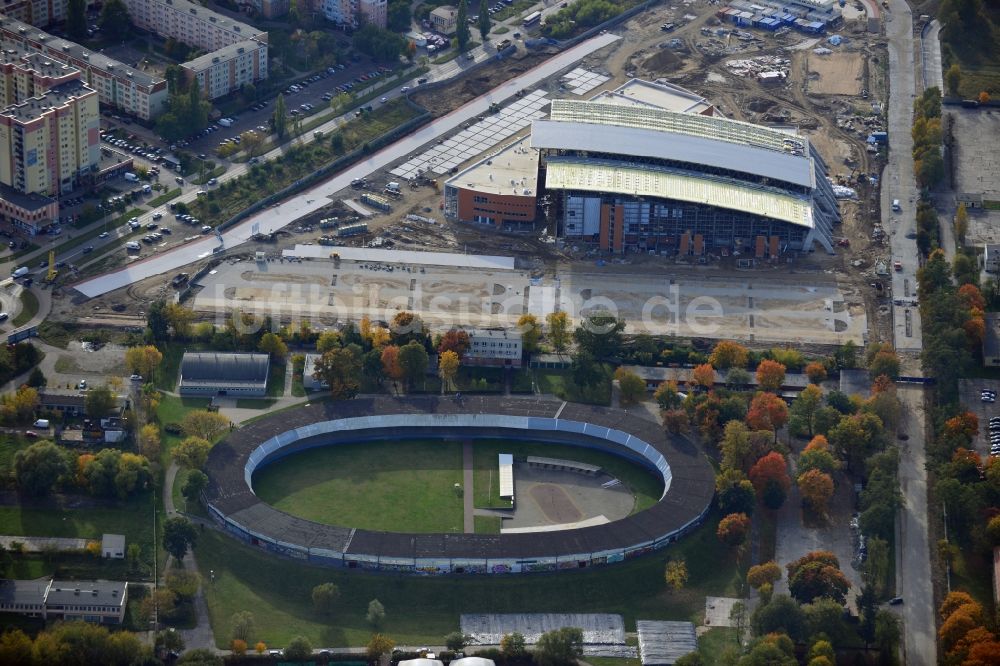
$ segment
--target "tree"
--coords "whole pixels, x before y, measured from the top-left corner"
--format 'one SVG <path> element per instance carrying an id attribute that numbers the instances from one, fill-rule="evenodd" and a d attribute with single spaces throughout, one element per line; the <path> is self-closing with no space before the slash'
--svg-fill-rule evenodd
<path id="1" fill-rule="evenodd" d="M 704 661 L 700 654 L 697 652 L 691 652 L 680 657 L 674 662 L 674 666 L 705 666 Z"/>
<path id="2" fill-rule="evenodd" d="M 311 597 L 314 608 L 321 613 L 328 614 L 332 613 L 333 608 L 340 596 L 340 591 L 338 586 L 331 582 L 318 584 L 312 588 Z"/>
<path id="3" fill-rule="evenodd" d="M 259 351 L 283 360 L 288 355 L 288 348 L 285 342 L 275 333 L 268 332 L 262 336 L 258 346 Z"/>
<path id="4" fill-rule="evenodd" d="M 452 351 L 460 358 L 465 355 L 471 343 L 468 333 L 464 330 L 450 329 L 441 337 L 437 347 L 438 354 L 448 351 Z"/>
<path id="5" fill-rule="evenodd" d="M 889 343 L 882 343 L 877 345 L 873 345 L 868 351 L 867 356 L 867 366 L 870 377 L 874 378 L 880 375 L 886 375 L 891 379 L 895 379 L 899 376 L 900 368 L 900 361 L 898 356 L 895 351 Z"/>
<path id="6" fill-rule="evenodd" d="M 388 637 L 379 633 L 373 634 L 367 645 L 367 655 L 370 660 L 375 661 L 379 660 L 384 654 L 391 652 L 395 645 L 395 641 Z"/>
<path id="7" fill-rule="evenodd" d="M 107 0 L 103 5 L 99 20 L 99 24 L 103 33 L 113 40 L 123 40 L 128 36 L 130 29 L 130 19 L 127 8 L 122 0 Z"/>
<path id="8" fill-rule="evenodd" d="M 470 39 L 470 30 L 467 19 L 467 15 L 468 9 L 467 4 L 467 0 L 460 0 L 458 8 L 456 27 L 456 40 L 458 45 L 459 51 L 463 52 L 467 49 Z"/>
<path id="9" fill-rule="evenodd" d="M 125 363 L 127 368 L 133 373 L 138 374 L 144 377 L 151 377 L 155 369 L 159 366 L 163 357 L 161 352 L 153 345 L 147 345 L 128 348 L 125 353 Z"/>
<path id="10" fill-rule="evenodd" d="M 596 361 L 593 355 L 584 349 L 580 349 L 572 356 L 570 372 L 573 381 L 578 387 L 589 388 L 599 383 L 603 376 L 600 365 Z"/>
<path id="11" fill-rule="evenodd" d="M 522 340 L 522 347 L 525 352 L 530 353 L 537 351 L 538 343 L 542 333 L 540 324 L 535 316 L 529 313 L 521 315 L 517 322 L 517 328 L 521 332 Z"/>
<path id="12" fill-rule="evenodd" d="M 413 313 L 408 311 L 401 311 L 395 314 L 390 324 L 390 329 L 392 340 L 395 344 L 402 346 L 411 341 L 423 342 L 426 336 L 425 328 L 422 320 L 419 315 Z M 457 339 L 461 339 L 460 335 Z M 464 349 L 460 351 L 464 353 Z"/>
<path id="13" fill-rule="evenodd" d="M 398 362 L 404 378 L 411 387 L 419 380 L 424 378 L 429 362 L 429 358 L 424 346 L 415 340 L 411 341 L 399 349 L 398 358 Z"/>
<path id="14" fill-rule="evenodd" d="M 797 481 L 798 487 L 803 500 L 803 504 L 816 513 L 822 515 L 826 514 L 829 502 L 833 495 L 834 489 L 833 481 L 830 475 L 815 469 L 811 469 L 799 475 Z"/>
<path id="15" fill-rule="evenodd" d="M 449 350 L 439 353 L 438 373 L 444 387 L 454 390 L 454 381 L 457 375 L 460 364 L 460 359 L 456 352 Z"/>
<path id="16" fill-rule="evenodd" d="M 312 655 L 313 647 L 310 641 L 306 638 L 302 636 L 295 636 L 285 648 L 283 652 L 283 657 L 288 660 L 297 661 L 305 661 Z"/>
<path id="17" fill-rule="evenodd" d="M 805 366 L 805 373 L 812 384 L 819 384 L 827 378 L 827 373 L 826 368 L 822 363 L 816 362 L 812 362 Z"/>
<path id="18" fill-rule="evenodd" d="M 653 394 L 654 399 L 663 410 L 679 407 L 682 401 L 681 396 L 679 395 L 677 383 L 673 380 L 661 382 L 657 387 Z"/>
<path id="19" fill-rule="evenodd" d="M 506 660 L 514 660 L 522 657 L 527 653 L 525 637 L 520 633 L 514 632 L 509 634 L 504 634 L 501 639 L 500 646 L 501 653 Z"/>
<path id="20" fill-rule="evenodd" d="M 166 572 L 165 582 L 167 589 L 173 592 L 181 599 L 191 599 L 196 595 L 201 583 L 201 578 L 197 572 L 180 569 L 175 569 Z"/>
<path id="21" fill-rule="evenodd" d="M 41 496 L 50 492 L 58 480 L 69 473 L 69 465 L 60 448 L 50 441 L 42 440 L 24 449 L 17 451 L 14 456 L 14 474 L 19 490 L 23 493 L 34 496 Z"/>
<path id="22" fill-rule="evenodd" d="M 233 639 L 241 640 L 249 644 L 251 638 L 255 632 L 255 620 L 253 614 L 249 611 L 237 611 L 231 616 L 230 623 L 232 628 L 231 633 Z"/>
<path id="23" fill-rule="evenodd" d="M 777 431 L 788 421 L 788 409 L 786 403 L 774 393 L 758 392 L 752 400 L 746 418 L 747 423 L 755 430 L 771 430 L 774 434 L 774 440 L 777 441 Z"/>
<path id="24" fill-rule="evenodd" d="M 717 536 L 722 543 L 732 548 L 738 548 L 744 544 L 748 535 L 750 527 L 750 520 L 746 513 L 732 513 L 721 519 L 717 528 Z"/>
<path id="25" fill-rule="evenodd" d="M 142 426 L 139 431 L 138 437 L 140 454 L 151 460 L 159 458 L 161 442 L 160 428 L 155 424 L 150 423 Z"/>
<path id="26" fill-rule="evenodd" d="M 709 358 L 709 361 L 713 367 L 721 369 L 740 368 L 745 368 L 747 364 L 749 356 L 747 349 L 734 341 L 723 340 L 716 344 Z"/>
<path id="27" fill-rule="evenodd" d="M 962 75 L 960 65 L 956 62 L 951 65 L 945 74 L 945 83 L 950 96 L 956 97 L 959 96 L 959 90 L 961 85 Z"/>
<path id="28" fill-rule="evenodd" d="M 809 436 L 812 437 L 814 433 L 815 421 L 815 416 L 818 409 L 822 406 L 823 396 L 822 390 L 814 384 L 809 384 L 795 399 L 792 403 L 790 412 L 793 419 L 795 419 L 805 427 Z"/>
<path id="29" fill-rule="evenodd" d="M 199 470 L 203 468 L 206 462 L 212 447 L 210 442 L 200 437 L 190 436 L 178 443 L 172 450 L 172 456 L 175 462 L 183 468 L 190 470 Z"/>
<path id="30" fill-rule="evenodd" d="M 756 494 L 753 485 L 744 475 L 742 471 L 733 469 L 723 469 L 716 478 L 717 503 L 723 513 L 742 513 L 751 514 L 756 504 Z"/>
<path id="31" fill-rule="evenodd" d="M 862 570 L 863 578 L 867 585 L 871 586 L 876 596 L 882 596 L 887 588 L 890 560 L 888 540 L 874 536 L 867 540 L 868 555 L 865 560 Z"/>
<path id="32" fill-rule="evenodd" d="M 567 313 L 562 311 L 549 313 L 546 317 L 546 321 L 548 328 L 548 337 L 556 351 L 560 352 L 564 351 L 569 341 L 569 332 L 570 322 Z"/>
<path id="33" fill-rule="evenodd" d="M 815 600 L 811 603 L 803 606 L 804 613 L 808 635 L 813 637 L 824 635 L 835 645 L 844 645 L 854 639 L 857 634 L 853 626 L 848 625 L 845 621 L 845 609 L 841 604 L 829 598 L 822 597 Z"/>
<path id="34" fill-rule="evenodd" d="M 610 314 L 601 313 L 589 316 L 574 332 L 574 337 L 579 347 L 588 352 L 596 359 L 603 359 L 614 356 L 619 352 L 622 346 L 622 332 L 625 326 L 625 321 Z"/>
<path id="35" fill-rule="evenodd" d="M 444 637 L 445 645 L 449 651 L 457 652 L 462 651 L 470 639 L 470 637 L 460 632 L 451 632 Z"/>
<path id="36" fill-rule="evenodd" d="M 376 599 L 372 599 L 368 605 L 366 615 L 366 622 L 374 628 L 378 628 L 385 620 L 385 610 L 383 604 Z"/>
<path id="37" fill-rule="evenodd" d="M 272 127 L 279 140 L 283 140 L 287 136 L 288 130 L 288 114 L 287 107 L 283 93 L 278 95 L 275 104 L 275 108 L 272 117 Z"/>
<path id="38" fill-rule="evenodd" d="M 818 598 L 825 597 L 832 599 L 843 606 L 850 583 L 841 571 L 838 559 L 830 551 L 813 551 L 787 565 L 789 593 L 801 603 L 809 603 Z"/>
<path id="39" fill-rule="evenodd" d="M 821 435 L 817 435 L 806 447 L 799 457 L 797 467 L 800 474 L 804 473 L 811 470 L 817 470 L 826 474 L 831 475 L 840 467 L 830 451 L 826 438 Z"/>
<path id="40" fill-rule="evenodd" d="M 692 369 L 690 377 L 690 382 L 693 386 L 702 388 L 708 390 L 714 386 L 715 382 L 715 372 L 714 368 L 711 364 L 707 363 L 696 366 Z"/>
<path id="41" fill-rule="evenodd" d="M 634 404 L 639 402 L 646 396 L 646 382 L 635 373 L 630 371 L 624 371 L 621 368 L 615 373 L 619 383 L 620 395 L 620 401 L 623 406 Z"/>
<path id="42" fill-rule="evenodd" d="M 739 421 L 731 420 L 725 425 L 722 437 L 719 442 L 719 446 L 722 456 L 721 462 L 723 469 L 734 469 L 744 473 L 748 471 L 755 461 L 767 452 L 770 441 L 770 433 L 764 432 L 765 441 L 756 433 L 751 433 L 745 424 Z"/>
<path id="43" fill-rule="evenodd" d="M 39 406 L 40 402 L 38 391 L 34 388 L 22 385 L 12 394 L 4 394 L 0 400 L 0 412 L 5 422 L 16 422 L 21 423 L 30 422 Z"/>
<path id="44" fill-rule="evenodd" d="M 873 414 L 864 413 L 843 417 L 838 424 L 829 431 L 828 437 L 831 444 L 842 458 L 846 461 L 849 469 L 860 469 L 864 460 L 883 447 L 885 438 L 882 424 L 879 418 Z"/>
<path id="45" fill-rule="evenodd" d="M 980 104 L 984 105 L 989 103 L 991 99 L 989 92 L 985 91 L 981 91 L 978 96 L 978 100 Z"/>
<path id="46" fill-rule="evenodd" d="M 87 36 L 86 0 L 69 0 L 67 7 L 66 30 L 69 37 L 75 41 L 83 41 Z"/>
<path id="47" fill-rule="evenodd" d="M 787 466 L 784 456 L 776 451 L 772 451 L 761 458 L 752 466 L 749 472 L 749 478 L 754 487 L 756 494 L 768 509 L 777 510 L 783 503 L 792 482 L 787 471 Z"/>
<path id="48" fill-rule="evenodd" d="M 362 360 L 357 352 L 356 345 L 345 347 L 336 347 L 324 352 L 320 358 L 316 360 L 312 375 L 316 379 L 324 381 L 328 386 L 332 397 L 336 400 L 346 400 L 354 398 L 360 389 L 360 384 L 362 372 Z"/>
<path id="49" fill-rule="evenodd" d="M 480 0 L 478 19 L 478 28 L 483 42 L 485 42 L 489 33 L 491 26 L 490 16 L 488 11 L 489 7 L 487 0 Z"/>
<path id="50" fill-rule="evenodd" d="M 233 639 L 231 642 L 231 649 L 232 653 L 238 656 L 243 656 L 247 653 L 248 646 L 246 642 L 240 639 Z"/>
<path id="51" fill-rule="evenodd" d="M 571 627 L 566 627 L 543 633 L 539 638 L 536 644 L 534 654 L 537 666 L 569 666 L 576 663 L 577 659 L 582 656 L 583 634 L 581 628 Z"/>
<path id="52" fill-rule="evenodd" d="M 193 503 L 197 502 L 203 490 L 207 487 L 208 481 L 208 477 L 201 470 L 195 469 L 189 472 L 181 489 L 182 494 L 188 502 Z"/>
<path id="53" fill-rule="evenodd" d="M 230 425 L 229 419 L 219 413 L 206 410 L 195 410 L 188 413 L 181 421 L 181 429 L 186 436 L 200 438 L 210 442 L 223 433 Z"/>
<path id="54" fill-rule="evenodd" d="M 780 363 L 769 359 L 764 359 L 759 364 L 756 372 L 756 376 L 759 387 L 762 391 L 777 391 L 784 383 L 786 371 L 786 367 Z"/>
<path id="55" fill-rule="evenodd" d="M 88 415 L 94 418 L 103 418 L 115 407 L 116 398 L 107 386 L 96 386 L 87 391 L 85 399 L 85 408 Z"/>
<path id="56" fill-rule="evenodd" d="M 759 590 L 763 585 L 768 584 L 773 585 L 776 581 L 780 580 L 782 574 L 780 566 L 775 561 L 769 561 L 759 565 L 755 565 L 750 567 L 747 574 L 747 583 L 754 589 Z"/>
<path id="57" fill-rule="evenodd" d="M 197 533 L 193 525 L 187 519 L 179 517 L 168 518 L 163 527 L 163 548 L 178 560 L 182 560 L 187 552 L 189 547 L 193 547 L 197 539 Z"/>
<path id="58" fill-rule="evenodd" d="M 675 591 L 682 589 L 686 585 L 689 575 L 686 563 L 683 559 L 669 560 L 665 566 L 664 575 L 664 579 L 669 589 Z"/>
<path id="59" fill-rule="evenodd" d="M 799 604 L 787 595 L 779 594 L 773 596 L 768 603 L 758 606 L 751 618 L 751 625 L 756 635 L 764 635 L 778 632 L 786 634 L 795 640 L 800 640 L 804 638 L 806 633 L 804 612 Z"/>

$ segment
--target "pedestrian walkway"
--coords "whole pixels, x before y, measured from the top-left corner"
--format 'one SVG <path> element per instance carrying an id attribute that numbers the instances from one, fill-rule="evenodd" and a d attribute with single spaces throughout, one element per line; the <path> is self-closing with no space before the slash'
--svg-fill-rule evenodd
<path id="1" fill-rule="evenodd" d="M 465 441 L 463 444 L 463 478 L 464 492 L 463 496 L 464 504 L 464 533 L 470 534 L 475 532 L 475 523 L 474 518 L 475 514 L 473 485 L 474 479 L 474 466 L 473 445 L 471 441 Z"/>

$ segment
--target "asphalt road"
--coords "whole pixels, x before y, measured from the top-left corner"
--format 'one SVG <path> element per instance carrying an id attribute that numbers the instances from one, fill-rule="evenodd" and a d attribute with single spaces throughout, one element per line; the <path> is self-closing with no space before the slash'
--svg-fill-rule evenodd
<path id="1" fill-rule="evenodd" d="M 921 37 L 922 75 L 924 88 L 935 86 L 944 93 L 943 75 L 939 35 L 941 26 L 936 19 L 924 26 Z"/>
<path id="2" fill-rule="evenodd" d="M 892 259 L 901 263 L 902 271 L 892 271 L 894 345 L 897 350 L 919 352 L 922 347 L 922 337 L 919 308 L 910 305 L 917 297 L 916 273 L 919 267 L 919 258 L 916 242 L 916 222 L 915 217 L 918 194 L 914 179 L 912 152 L 912 102 L 915 96 L 912 20 L 910 9 L 904 0 L 892 0 L 886 18 L 891 88 L 888 107 L 889 163 L 883 174 L 881 193 L 881 205 L 884 229 L 889 233 Z M 900 200 L 901 212 L 893 212 L 891 204 L 894 199 Z"/>
<path id="3" fill-rule="evenodd" d="M 122 269 L 77 284 L 75 288 L 88 297 L 95 297 L 152 276 L 173 271 L 209 255 L 222 243 L 227 249 L 244 243 L 253 235 L 255 226 L 262 233 L 269 233 L 280 229 L 300 218 L 328 205 L 332 197 L 349 186 L 353 179 L 362 178 L 399 160 L 426 144 L 457 128 L 470 119 L 487 111 L 491 104 L 500 103 L 514 96 L 517 91 L 533 86 L 575 63 L 579 60 L 619 39 L 617 35 L 606 33 L 597 36 L 551 58 L 545 62 L 412 133 L 315 187 L 278 205 L 250 217 L 222 234 L 221 240 L 216 235 L 193 241 L 163 253 L 132 264 Z M 247 165 L 239 165 L 225 174 L 226 178 L 235 177 L 246 170 Z"/>
<path id="4" fill-rule="evenodd" d="M 910 438 L 902 443 L 899 471 L 900 484 L 903 497 L 903 505 L 897 517 L 897 594 L 903 598 L 903 604 L 898 608 L 903 621 L 903 663 L 907 666 L 930 666 L 937 663 L 936 639 L 929 543 L 927 505 L 927 478 L 925 466 L 925 447 L 924 428 L 926 421 L 923 407 L 924 389 L 918 386 L 900 386 L 897 391 L 903 407 L 900 423 L 909 424 L 905 431 Z"/>

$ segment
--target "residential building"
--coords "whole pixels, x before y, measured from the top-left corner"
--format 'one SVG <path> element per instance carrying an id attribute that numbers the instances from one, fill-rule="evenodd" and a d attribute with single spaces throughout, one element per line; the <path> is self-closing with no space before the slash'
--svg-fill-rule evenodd
<path id="1" fill-rule="evenodd" d="M 987 368 L 992 367 L 1000 367 L 1000 313 L 985 313 L 984 317 L 985 325 L 985 330 L 982 344 L 983 366 Z"/>
<path id="2" fill-rule="evenodd" d="M 208 395 L 265 396 L 269 370 L 269 354 L 248 353 L 187 352 L 183 356 L 181 366 L 179 391 L 180 395 Z"/>
<path id="3" fill-rule="evenodd" d="M 222 48 L 182 64 L 182 68 L 188 80 L 196 80 L 207 98 L 215 99 L 239 90 L 244 86 L 267 78 L 268 64 L 268 44 L 251 38 Z"/>
<path id="4" fill-rule="evenodd" d="M 65 417 L 78 417 L 86 415 L 86 394 L 80 390 L 45 387 L 39 393 L 40 409 L 57 412 Z M 108 414 L 98 415 L 89 415 L 96 419 L 111 417 L 120 417 L 128 407 L 128 399 L 124 396 L 119 395 L 115 397 L 115 403 Z M 95 421 L 94 428 L 99 427 L 100 423 Z"/>
<path id="5" fill-rule="evenodd" d="M 1000 244 L 986 244 L 984 247 L 983 264 L 984 262 L 984 270 L 989 273 L 996 273 L 1000 272 Z"/>
<path id="6" fill-rule="evenodd" d="M 103 534 L 102 539 L 102 557 L 108 559 L 124 559 L 126 550 L 126 540 L 124 535 L 118 534 Z"/>
<path id="7" fill-rule="evenodd" d="M 207 9 L 201 5 L 187 0 L 124 0 L 132 23 L 137 27 L 206 51 L 214 51 L 248 39 L 256 38 L 266 44 L 268 34 L 253 27 Z"/>
<path id="8" fill-rule="evenodd" d="M 497 366 L 519 368 L 522 363 L 522 340 L 521 333 L 515 330 L 497 329 L 476 329 L 468 331 L 470 344 L 468 349 L 462 358 L 462 364 L 470 366 Z"/>
<path id="9" fill-rule="evenodd" d="M 431 26 L 435 31 L 447 36 L 455 34 L 457 27 L 457 11 L 456 7 L 449 5 L 444 5 L 438 7 L 431 11 L 430 16 L 430 22 Z"/>
<path id="10" fill-rule="evenodd" d="M 10 612 L 50 620 L 80 620 L 103 624 L 122 624 L 126 607 L 128 582 L 106 581 L 59 581 L 42 579 L 38 580 L 0 580 L 0 612 Z"/>
<path id="11" fill-rule="evenodd" d="M 59 216 L 58 200 L 39 194 L 25 194 L 7 185 L 0 183 L 0 227 L 6 231 L 20 233 L 32 236 L 42 233 L 44 229 L 52 224 Z"/>
<path id="12" fill-rule="evenodd" d="M 38 96 L 53 87 L 69 81 L 82 78 L 80 70 L 64 63 L 52 59 L 42 53 L 20 48 L 13 47 L 0 53 L 0 108 L 21 102 L 28 98 Z"/>
<path id="13" fill-rule="evenodd" d="M 254 14 L 269 19 L 277 18 L 286 15 L 290 8 L 290 0 L 242 0 L 239 4 L 241 9 L 248 10 Z"/>
<path id="14" fill-rule="evenodd" d="M 166 80 L 89 50 L 77 44 L 48 34 L 29 24 L 0 14 L 0 50 L 16 49 L 42 53 L 55 61 L 80 69 L 83 80 L 98 93 L 101 104 L 145 120 L 153 119 L 166 108 L 168 93 Z"/>
<path id="15" fill-rule="evenodd" d="M 387 28 L 387 5 L 386 0 L 318 0 L 317 6 L 327 20 L 342 26 L 356 28 L 363 24 L 370 24 L 383 29 Z"/>
<path id="16" fill-rule="evenodd" d="M 68 0 L 4 0 L 0 5 L 0 12 L 17 20 L 26 22 L 36 26 L 42 27 L 65 21 L 67 16 Z"/>

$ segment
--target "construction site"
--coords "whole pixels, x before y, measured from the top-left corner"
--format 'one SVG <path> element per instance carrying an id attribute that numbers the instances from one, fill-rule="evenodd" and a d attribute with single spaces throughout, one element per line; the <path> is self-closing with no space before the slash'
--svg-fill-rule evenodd
<path id="1" fill-rule="evenodd" d="M 643 320 L 644 301 L 682 284 L 690 296 L 725 294 L 733 300 L 717 336 L 826 345 L 891 336 L 891 273 L 886 234 L 879 222 L 878 178 L 883 164 L 887 65 L 883 41 L 877 31 L 878 7 L 848 4 L 835 31 L 813 36 L 788 28 L 766 30 L 736 25 L 719 13 L 726 6 L 699 0 L 645 11 L 613 30 L 621 39 L 457 129 L 462 160 L 438 176 L 420 156 L 433 153 L 434 144 L 356 182 L 323 208 L 276 232 L 203 259 L 190 269 L 191 274 L 212 262 L 215 272 L 185 291 L 185 300 L 204 318 L 258 301 L 259 308 L 272 308 L 273 281 L 316 283 L 316 303 L 306 297 L 299 314 L 329 302 L 337 290 L 370 292 L 370 283 L 401 279 L 400 272 L 419 272 L 347 316 L 360 316 L 391 301 L 397 310 L 421 306 L 413 297 L 411 280 L 469 285 L 448 288 L 450 298 L 492 301 L 512 294 L 517 305 L 485 308 L 500 326 L 524 311 L 539 309 L 558 303 L 577 316 L 599 306 L 586 303 L 601 295 L 619 304 L 629 322 Z M 529 121 L 545 116 L 553 99 L 589 99 L 635 78 L 677 84 L 705 98 L 726 118 L 763 125 L 793 127 L 810 142 L 826 164 L 842 222 L 833 229 L 834 252 L 789 252 L 751 263 L 709 253 L 697 258 L 603 253 L 591 246 L 556 239 L 557 229 L 542 207 L 532 227 L 510 234 L 485 226 L 448 221 L 443 213 L 443 186 L 450 175 L 529 134 Z M 154 299 L 174 297 L 173 274 L 163 274 L 84 302 L 63 287 L 54 302 L 53 319 L 74 320 L 87 315 L 111 323 L 118 317 L 132 322 Z M 552 56 L 520 46 L 517 53 L 430 92 L 412 94 L 411 99 L 439 118 Z M 513 274 L 494 278 L 472 268 L 396 265 L 393 279 L 387 271 L 393 264 L 350 259 L 332 260 L 338 247 L 506 256 L 517 260 Z M 329 246 L 330 260 L 296 259 L 296 247 Z M 482 138 L 499 125 L 489 117 L 512 114 L 493 144 Z M 742 291 L 748 287 L 776 293 L 773 304 Z M 647 332 L 697 336 L 698 331 L 653 329 Z M 454 325 L 462 320 L 448 314 L 439 325 Z"/>

